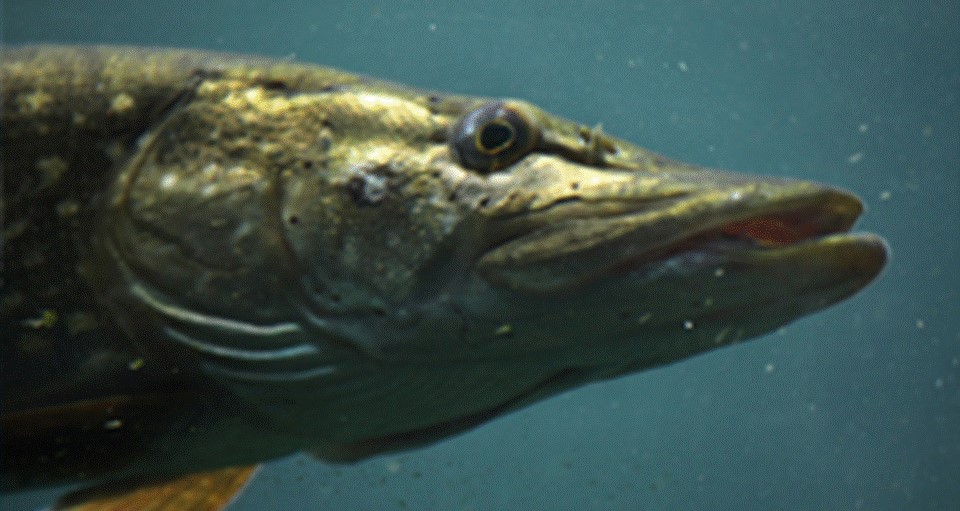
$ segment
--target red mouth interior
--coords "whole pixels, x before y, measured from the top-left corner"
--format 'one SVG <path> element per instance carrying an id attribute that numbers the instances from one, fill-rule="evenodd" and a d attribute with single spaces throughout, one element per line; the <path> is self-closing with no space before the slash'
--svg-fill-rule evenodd
<path id="1" fill-rule="evenodd" d="M 799 215 L 791 215 L 787 216 L 768 216 L 752 218 L 731 223 L 720 229 L 723 235 L 730 237 L 749 240 L 762 247 L 782 247 L 813 238 L 828 231 L 820 222 L 810 218 L 804 218 Z"/>

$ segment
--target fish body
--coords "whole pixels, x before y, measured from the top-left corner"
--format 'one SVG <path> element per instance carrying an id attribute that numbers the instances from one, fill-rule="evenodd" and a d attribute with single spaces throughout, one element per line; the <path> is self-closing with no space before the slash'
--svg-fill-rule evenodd
<path id="1" fill-rule="evenodd" d="M 250 465 L 304 450 L 330 461 L 347 461 L 431 443 L 567 389 L 679 361 L 698 353 L 753 338 L 843 299 L 870 283 L 884 266 L 888 248 L 879 236 L 848 232 L 863 209 L 856 196 L 824 185 L 722 172 L 677 162 L 518 100 L 467 97 L 416 90 L 317 66 L 184 50 L 39 46 L 1 50 L 3 194 L 2 490 L 11 491 L 51 484 L 84 483 L 95 487 L 68 500 L 79 504 L 190 474 Z"/>

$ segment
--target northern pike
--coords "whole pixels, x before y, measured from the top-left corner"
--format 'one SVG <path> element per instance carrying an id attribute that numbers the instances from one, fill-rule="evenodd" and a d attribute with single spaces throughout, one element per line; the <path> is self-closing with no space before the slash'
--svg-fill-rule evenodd
<path id="1" fill-rule="evenodd" d="M 853 194 L 816 183 L 729 173 L 674 161 L 584 125 L 558 118 L 522 100 L 478 98 L 422 91 L 313 65 L 193 51 L 106 47 L 5 47 L 0 64 L 3 189 L 2 386 L 2 490 L 8 492 L 62 483 L 84 486 L 57 503 L 57 509 L 221 509 L 262 462 L 304 451 L 330 462 L 344 462 L 430 444 L 521 407 L 578 386 L 669 364 L 703 352 L 754 338 L 853 295 L 876 277 L 886 263 L 887 244 L 877 235 L 849 232 L 864 207 Z"/>

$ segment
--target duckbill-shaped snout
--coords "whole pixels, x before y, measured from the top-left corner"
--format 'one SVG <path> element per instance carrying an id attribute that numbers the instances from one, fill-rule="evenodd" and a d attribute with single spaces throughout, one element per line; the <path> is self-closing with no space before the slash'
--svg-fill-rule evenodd
<path id="1" fill-rule="evenodd" d="M 685 167 L 655 173 L 570 169 L 565 173 L 547 165 L 530 171 L 532 181 L 551 182 L 568 190 L 549 202 L 544 195 L 552 186 L 538 186 L 537 201 L 551 204 L 519 213 L 491 214 L 485 234 L 486 248 L 475 260 L 476 272 L 498 296 L 484 307 L 473 301 L 477 329 L 503 332 L 508 324 L 511 336 L 528 339 L 524 349 L 565 343 L 564 339 L 577 339 L 583 356 L 590 350 L 606 360 L 612 346 L 633 345 L 632 352 L 614 355 L 633 359 L 650 357 L 645 366 L 681 359 L 690 354 L 756 336 L 850 296 L 872 281 L 884 266 L 888 250 L 884 241 L 875 235 L 849 232 L 862 210 L 861 202 L 849 193 L 808 182 L 773 180 Z M 494 212 L 500 203 L 491 198 L 489 209 Z M 581 340 L 593 338 L 587 351 Z"/>
<path id="2" fill-rule="evenodd" d="M 865 207 L 856 195 L 809 181 L 770 178 L 715 170 L 672 161 L 592 129 L 566 123 L 521 103 L 511 103 L 516 119 L 529 119 L 537 134 L 523 156 L 503 168 L 498 161 L 471 185 L 457 188 L 477 227 L 472 269 L 483 283 L 453 293 L 468 313 L 468 331 L 508 333 L 513 340 L 489 344 L 525 352 L 568 345 L 567 339 L 588 358 L 628 358 L 644 367 L 681 359 L 690 354 L 758 335 L 852 295 L 873 280 L 885 265 L 888 247 L 877 235 L 849 232 Z M 631 355 L 609 347 L 633 344 Z M 475 160 L 459 159 L 462 166 L 477 164 Z"/>
<path id="3" fill-rule="evenodd" d="M 846 192 L 810 182 L 762 178 L 678 165 L 654 172 L 588 169 L 542 158 L 506 179 L 527 182 L 515 187 L 534 191 L 524 195 L 512 191 L 492 199 L 487 207 L 492 213 L 489 225 L 490 246 L 477 261 L 477 270 L 492 282 L 521 292 L 546 293 L 572 289 L 600 280 L 658 273 L 668 262 L 674 272 L 695 270 L 698 265 L 778 266 L 789 273 L 787 261 L 805 271 L 795 276 L 812 284 L 819 280 L 832 281 L 835 287 L 851 294 L 873 279 L 884 265 L 887 246 L 875 235 L 849 233 L 864 207 L 858 198 Z M 526 200 L 523 208 L 512 203 Z"/>

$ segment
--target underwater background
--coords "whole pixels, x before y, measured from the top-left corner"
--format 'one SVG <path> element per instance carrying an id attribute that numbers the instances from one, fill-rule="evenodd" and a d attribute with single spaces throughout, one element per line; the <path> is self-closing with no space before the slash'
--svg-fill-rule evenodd
<path id="1" fill-rule="evenodd" d="M 960 5 L 955 1 L 702 0 L 698 1 L 459 2 L 447 1 L 166 1 L 160 2 L 9 0 L 0 2 L 0 40 L 8 44 L 44 42 L 127 44 L 188 47 L 296 58 L 422 87 L 468 94 L 521 97 L 557 114 L 589 124 L 602 122 L 605 131 L 676 159 L 711 167 L 820 181 L 855 191 L 869 208 L 857 228 L 882 234 L 893 248 L 889 266 L 879 280 L 852 299 L 755 341 L 702 355 L 671 366 L 571 391 L 428 448 L 349 465 L 327 465 L 303 455 L 270 463 L 230 510 L 284 509 L 375 510 L 960 510 Z M 50 503 L 55 493 L 41 491 L 0 497 L 0 510 L 34 509 Z"/>

